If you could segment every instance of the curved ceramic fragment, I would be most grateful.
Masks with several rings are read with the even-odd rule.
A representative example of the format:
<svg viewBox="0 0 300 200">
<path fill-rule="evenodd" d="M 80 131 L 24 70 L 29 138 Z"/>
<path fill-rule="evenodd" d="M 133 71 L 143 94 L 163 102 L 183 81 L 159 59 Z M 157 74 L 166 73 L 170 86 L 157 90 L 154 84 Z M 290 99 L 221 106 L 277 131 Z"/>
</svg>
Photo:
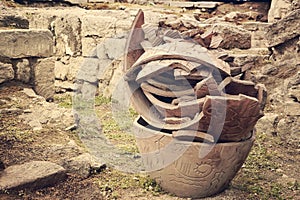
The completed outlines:
<svg viewBox="0 0 300 200">
<path fill-rule="evenodd" d="M 241 94 L 237 95 L 217 96 L 206 96 L 206 100 L 203 105 L 202 112 L 203 116 L 200 120 L 198 126 L 190 129 L 206 132 L 214 136 L 216 140 L 221 141 L 239 141 L 248 139 L 251 135 L 251 131 L 260 117 L 260 108 L 258 100 L 255 98 L 251 97 Z"/>
<path fill-rule="evenodd" d="M 179 42 L 167 43 L 159 46 L 147 51 L 143 54 L 139 58 L 132 67 L 126 74 L 125 80 L 129 81 L 130 80 L 135 80 L 137 73 L 141 70 L 141 66 L 149 62 L 157 60 L 174 59 L 184 60 L 198 63 L 211 68 L 221 70 L 219 71 L 227 76 L 230 75 L 230 66 L 222 60 L 215 58 L 215 56 L 205 48 L 193 43 L 185 41 L 177 41 Z"/>
<path fill-rule="evenodd" d="M 144 93 L 147 98 L 154 106 L 160 113 L 160 114 L 166 118 L 169 117 L 181 117 L 179 118 L 187 117 L 194 118 L 196 114 L 201 112 L 203 104 L 204 104 L 205 98 L 199 99 L 195 99 L 191 101 L 184 102 L 180 102 L 176 105 L 168 103 L 163 102 L 156 98 L 150 93 L 148 92 L 144 92 Z"/>
<path fill-rule="evenodd" d="M 232 77 L 227 77 L 219 84 L 218 89 L 220 91 L 224 91 L 222 92 L 231 95 L 236 95 L 243 94 L 248 96 L 257 98 L 258 94 L 258 90 L 255 86 L 255 85 L 256 84 L 251 81 L 242 80 L 236 79 Z"/>
<path fill-rule="evenodd" d="M 194 88 L 195 92 L 195 94 L 197 97 L 198 98 L 202 98 L 206 96 L 207 95 L 215 96 L 219 96 L 223 93 L 220 92 L 222 91 L 218 89 L 218 85 L 215 80 L 212 76 L 210 76 L 205 79 L 201 80 L 203 81 L 198 82 Z"/>
<path fill-rule="evenodd" d="M 145 82 L 144 81 L 141 85 L 141 87 L 144 92 L 148 92 L 159 96 L 166 97 L 175 98 L 183 96 L 192 95 L 194 95 L 194 91 L 192 87 L 185 89 L 187 90 L 164 90 L 160 88 L 158 88 Z"/>
<path fill-rule="evenodd" d="M 129 33 L 125 48 L 124 67 L 124 72 L 125 72 L 132 67 L 132 66 L 144 52 L 144 51 L 140 43 L 144 40 L 144 34 L 142 29 L 141 28 L 144 23 L 144 14 L 142 10 L 140 9 L 137 14 L 134 20 Z"/>
<path fill-rule="evenodd" d="M 209 142 L 213 143 L 214 141 L 214 137 L 211 135 L 203 132 L 191 130 L 177 130 L 179 131 L 174 131 L 172 132 L 172 136 L 177 139 L 186 141 L 203 142 Z"/>
</svg>

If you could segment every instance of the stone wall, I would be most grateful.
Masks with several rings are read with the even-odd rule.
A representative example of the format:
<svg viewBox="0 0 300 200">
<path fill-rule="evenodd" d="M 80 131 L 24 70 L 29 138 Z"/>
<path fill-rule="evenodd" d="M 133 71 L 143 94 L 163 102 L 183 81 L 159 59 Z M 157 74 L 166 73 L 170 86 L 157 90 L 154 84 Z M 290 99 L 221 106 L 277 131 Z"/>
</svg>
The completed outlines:
<svg viewBox="0 0 300 200">
<path fill-rule="evenodd" d="M 133 20 L 138 10 L 139 9 L 123 10 L 86 10 L 76 7 L 72 7 L 67 10 L 62 8 L 45 10 L 41 11 L 30 9 L 23 13 L 29 21 L 29 28 L 33 29 L 40 28 L 47 29 L 52 32 L 54 41 L 53 54 L 55 58 L 55 84 L 56 92 L 72 91 L 74 88 L 74 82 L 78 72 L 78 69 L 82 66 L 86 59 L 94 56 L 93 54 L 98 45 L 100 45 L 110 38 L 115 38 L 124 39 L 130 29 Z M 120 54 L 120 58 L 110 57 L 96 61 L 102 65 L 112 65 L 105 75 L 100 81 L 100 88 L 101 92 L 107 91 L 107 96 L 111 95 L 111 89 L 108 89 L 113 74 L 119 74 L 115 72 L 119 66 L 116 65 L 116 61 L 120 63 L 123 58 Z M 159 20 L 159 13 L 152 13 L 148 15 L 147 20 L 154 22 Z M 115 51 L 116 46 L 112 45 L 106 45 L 104 55 Z"/>
<path fill-rule="evenodd" d="M 110 96 L 116 84 L 122 74 L 122 65 L 123 55 L 116 56 L 111 54 L 116 51 L 116 48 L 124 47 L 124 42 L 130 29 L 132 22 L 139 8 L 120 8 L 120 10 L 87 10 L 76 7 L 57 7 L 55 8 L 39 9 L 29 8 L 17 10 L 18 15 L 11 12 L 4 15 L 3 19 L 10 19 L 10 21 L 0 19 L 0 24 L 5 29 L 9 28 L 12 30 L 4 30 L 1 37 L 5 45 L 0 47 L 0 55 L 3 64 L 0 67 L 5 77 L 0 77 L 0 81 L 3 82 L 14 79 L 27 83 L 32 84 L 37 92 L 47 98 L 51 98 L 54 92 L 53 89 L 55 86 L 55 92 L 59 92 L 73 91 L 74 87 L 74 82 L 78 73 L 78 69 L 85 63 L 86 58 L 94 57 L 95 49 L 103 49 L 102 56 L 97 55 L 99 66 L 103 68 L 109 65 L 108 70 L 102 73 L 101 77 L 97 75 L 99 82 L 99 92 L 106 96 Z M 162 14 L 163 8 L 161 10 L 145 7 L 145 22 L 156 25 L 164 23 L 171 28 L 181 28 L 189 30 L 207 30 L 214 26 L 216 31 L 223 37 L 222 48 L 227 49 L 227 53 L 235 58 L 235 64 L 240 65 L 253 65 L 262 62 L 265 57 L 270 53 L 266 47 L 265 42 L 265 27 L 269 24 L 252 21 L 243 23 L 239 25 L 233 25 L 229 20 L 235 20 L 239 13 L 232 13 L 222 18 L 217 17 L 203 21 L 197 20 L 193 15 L 185 14 L 184 13 L 180 16 L 175 14 Z M 112 42 L 107 38 L 114 38 L 119 41 Z M 15 37 L 8 40 L 5 38 L 11 36 Z M 105 48 L 100 47 L 105 43 Z"/>
<path fill-rule="evenodd" d="M 53 48 L 54 46 L 53 35 L 50 30 L 44 29 L 29 29 L 29 21 L 24 17 L 11 12 L 5 12 L 5 9 L 3 13 L 0 17 L 0 44 L 1 42 L 0 50 L 0 83 L 2 83 L 13 80 L 19 81 L 33 86 L 37 93 L 43 96 L 47 99 L 51 99 L 54 94 L 54 67 Z"/>
</svg>

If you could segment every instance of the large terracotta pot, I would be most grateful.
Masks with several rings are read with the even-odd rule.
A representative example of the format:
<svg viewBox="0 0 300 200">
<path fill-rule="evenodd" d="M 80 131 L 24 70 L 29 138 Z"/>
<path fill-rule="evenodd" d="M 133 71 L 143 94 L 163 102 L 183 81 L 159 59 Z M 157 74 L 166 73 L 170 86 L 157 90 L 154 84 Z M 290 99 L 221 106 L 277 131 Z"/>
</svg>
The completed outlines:
<svg viewBox="0 0 300 200">
<path fill-rule="evenodd" d="M 140 117 L 134 123 L 137 142 L 146 170 L 149 171 L 150 177 L 156 180 L 164 190 L 174 194 L 179 197 L 197 198 L 206 197 L 219 193 L 225 189 L 243 164 L 250 151 L 255 139 L 254 134 L 249 140 L 238 142 L 216 143 L 217 144 L 191 141 L 188 136 L 184 140 L 176 138 L 171 134 L 150 126 Z"/>
</svg>

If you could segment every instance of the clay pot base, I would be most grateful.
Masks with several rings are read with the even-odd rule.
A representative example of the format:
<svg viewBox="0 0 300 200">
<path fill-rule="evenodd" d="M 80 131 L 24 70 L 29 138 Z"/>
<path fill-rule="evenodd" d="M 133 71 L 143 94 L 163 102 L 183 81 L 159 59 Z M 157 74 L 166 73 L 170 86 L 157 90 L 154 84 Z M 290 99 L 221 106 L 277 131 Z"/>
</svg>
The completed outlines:
<svg viewBox="0 0 300 200">
<path fill-rule="evenodd" d="M 241 142 L 211 143 L 187 141 L 179 140 L 163 130 L 156 130 L 144 123 L 147 123 L 140 118 L 135 121 L 134 125 L 137 143 L 146 169 L 148 171 L 151 178 L 155 179 L 162 189 L 179 197 L 192 198 L 198 198 L 211 196 L 223 191 L 234 177 L 246 159 L 250 151 L 255 139 L 254 135 L 249 139 Z"/>
</svg>

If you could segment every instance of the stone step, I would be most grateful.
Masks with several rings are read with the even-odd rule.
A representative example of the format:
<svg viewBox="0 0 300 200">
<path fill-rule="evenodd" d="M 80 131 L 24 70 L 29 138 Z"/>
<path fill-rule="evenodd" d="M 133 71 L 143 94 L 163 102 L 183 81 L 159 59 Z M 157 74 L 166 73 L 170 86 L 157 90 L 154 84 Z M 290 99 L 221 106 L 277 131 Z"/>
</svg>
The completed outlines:
<svg viewBox="0 0 300 200">
<path fill-rule="evenodd" d="M 267 40 L 252 39 L 251 40 L 251 48 L 267 48 Z"/>
<path fill-rule="evenodd" d="M 54 185 L 60 182 L 65 180 L 67 176 L 64 168 L 54 163 L 46 161 L 32 161 L 24 164 L 18 165 L 9 166 L 0 173 L 0 190 L 10 190 L 33 189 L 37 189 L 46 187 Z"/>
<path fill-rule="evenodd" d="M 191 2 L 175 1 L 162 1 L 162 3 L 173 7 L 188 8 L 203 8 L 212 9 L 216 7 L 221 3 L 218 2 L 209 2 L 205 1 L 195 2 Z"/>
<path fill-rule="evenodd" d="M 233 63 L 234 65 L 242 67 L 246 65 L 251 66 L 257 65 L 258 64 L 262 64 L 269 58 L 270 54 L 270 52 L 268 48 L 250 48 L 252 49 L 243 50 L 239 49 L 227 50 L 226 52 L 229 56 L 233 58 Z"/>
<path fill-rule="evenodd" d="M 33 57 L 49 57 L 53 55 L 53 45 L 54 45 L 52 33 L 48 30 L 40 29 L 14 29 L 10 30 L 0 30 L 0 57 L 16 58 Z"/>
<path fill-rule="evenodd" d="M 266 27 L 267 29 L 271 24 L 272 23 L 256 22 L 243 22 L 242 24 L 243 28 L 249 31 L 266 31 Z"/>
</svg>

